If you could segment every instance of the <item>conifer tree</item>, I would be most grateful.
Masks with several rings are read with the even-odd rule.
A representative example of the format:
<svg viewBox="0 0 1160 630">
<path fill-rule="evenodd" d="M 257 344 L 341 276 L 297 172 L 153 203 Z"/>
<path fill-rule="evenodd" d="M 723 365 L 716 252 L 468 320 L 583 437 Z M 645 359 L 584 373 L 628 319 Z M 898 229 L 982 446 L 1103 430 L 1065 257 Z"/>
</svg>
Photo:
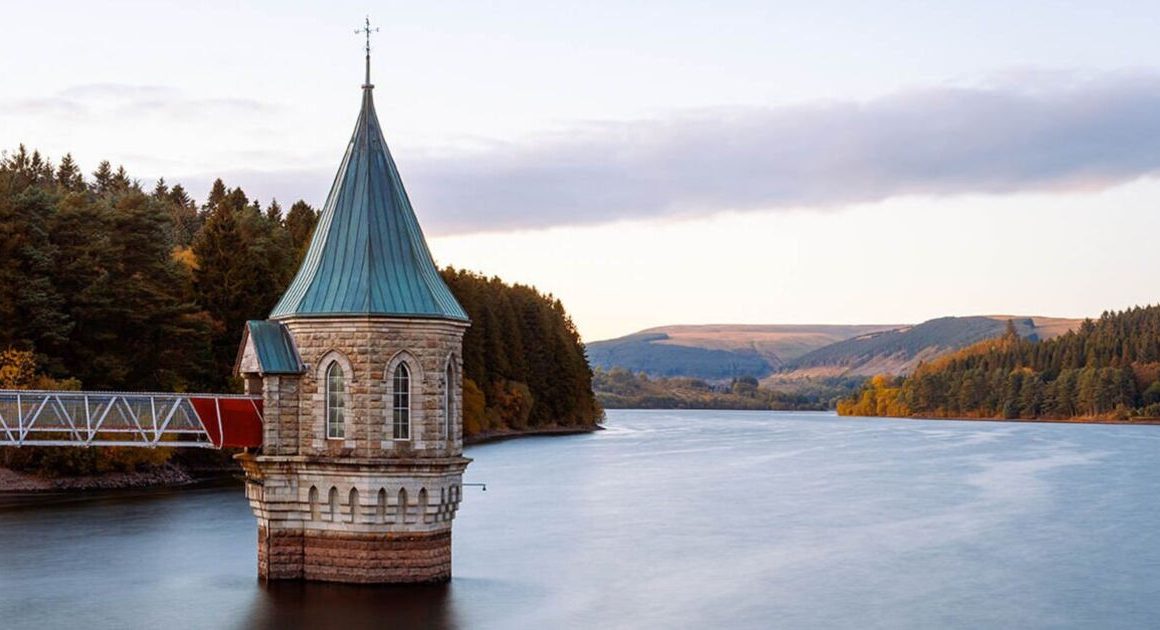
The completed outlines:
<svg viewBox="0 0 1160 630">
<path fill-rule="evenodd" d="M 290 281 L 318 220 L 318 213 L 305 202 L 296 202 L 284 217 L 275 201 L 264 210 L 241 191 L 216 180 L 201 210 L 182 187 L 160 180 L 146 192 L 126 171 L 102 161 L 88 183 L 68 154 L 56 166 L 36 152 L 22 147 L 0 160 L 0 323 L 0 351 L 11 346 L 31 353 L 49 377 L 78 379 L 73 385 L 99 389 L 218 390 L 226 387 L 245 320 L 265 317 Z M 591 426 L 602 414 L 591 392 L 591 373 L 578 335 L 559 301 L 522 285 L 508 285 L 496 278 L 448 269 L 443 276 L 474 322 L 464 340 L 465 416 L 470 416 L 470 431 L 555 425 Z"/>
<path fill-rule="evenodd" d="M 76 192 L 84 189 L 85 185 L 83 176 L 79 168 L 73 160 L 70 154 L 65 154 L 58 167 L 56 173 L 56 180 L 61 189 L 68 192 Z"/>
<path fill-rule="evenodd" d="M 11 172 L 0 174 L 0 323 L 0 346 L 36 351 L 48 369 L 58 373 L 62 366 L 51 358 L 67 342 L 72 323 L 64 312 L 62 296 L 53 282 L 53 270 L 58 253 L 50 238 L 50 221 L 55 199 L 43 188 L 32 186 L 13 191 L 12 185 L 19 185 L 20 177 Z"/>
<path fill-rule="evenodd" d="M 1065 418 L 1087 416 L 1124 418 L 1133 414 L 1151 416 L 1160 414 L 1160 408 L 1155 408 L 1140 393 L 1155 384 L 1160 370 L 1160 306 L 1105 313 L 1097 320 L 1084 320 L 1077 330 L 1046 341 L 1018 338 L 1010 324 L 1001 339 L 985 341 L 918 368 L 901 386 L 910 414 L 937 415 L 960 413 L 973 416 L 1040 417 Z M 940 391 L 949 392 L 958 403 L 941 408 L 937 401 Z M 856 401 L 848 400 L 842 406 L 851 409 Z"/>
<path fill-rule="evenodd" d="M 100 163 L 97 170 L 93 174 L 93 180 L 91 185 L 94 192 L 98 194 L 105 194 L 111 191 L 113 185 L 114 175 L 110 164 L 107 160 Z"/>
<path fill-rule="evenodd" d="M 193 243 L 192 249 L 197 261 L 193 279 L 199 302 L 219 325 L 214 344 L 216 363 L 223 368 L 232 364 L 245 322 L 266 317 L 288 284 L 297 263 L 297 257 L 290 244 L 290 237 L 284 226 L 263 213 L 259 205 L 249 201 L 241 189 L 226 190 L 219 179 L 215 184 L 206 205 L 204 226 Z"/>
<path fill-rule="evenodd" d="M 228 192 L 222 180 L 218 177 L 214 182 L 208 195 L 207 200 L 203 208 L 203 213 L 207 214 L 213 209 L 223 202 Z"/>
<path fill-rule="evenodd" d="M 286 216 L 285 225 L 290 237 L 292 245 L 296 251 L 304 255 L 318 221 L 318 214 L 306 201 L 299 200 L 292 205 Z"/>
<path fill-rule="evenodd" d="M 281 207 L 277 200 L 273 199 L 266 210 L 266 220 L 281 227 L 283 221 L 283 215 Z"/>
</svg>

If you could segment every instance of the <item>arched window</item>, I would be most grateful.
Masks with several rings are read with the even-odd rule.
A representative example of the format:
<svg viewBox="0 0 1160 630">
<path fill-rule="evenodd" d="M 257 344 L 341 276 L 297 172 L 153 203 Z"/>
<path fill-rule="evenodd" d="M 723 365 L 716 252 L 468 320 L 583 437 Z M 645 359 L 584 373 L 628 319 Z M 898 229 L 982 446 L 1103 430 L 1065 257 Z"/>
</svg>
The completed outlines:
<svg viewBox="0 0 1160 630">
<path fill-rule="evenodd" d="M 448 440 L 452 439 L 453 433 L 453 423 L 455 415 L 453 407 L 454 401 L 453 391 L 454 383 L 454 375 L 451 363 L 449 361 L 445 373 L 444 398 L 443 404 L 444 412 L 444 438 Z"/>
<path fill-rule="evenodd" d="M 312 520 L 319 520 L 319 492 L 316 486 L 312 486 L 309 491 L 309 504 Z"/>
<path fill-rule="evenodd" d="M 331 363 L 326 372 L 326 429 L 328 438 L 340 439 L 344 437 L 345 403 L 345 376 L 342 368 L 336 360 Z"/>
<path fill-rule="evenodd" d="M 410 440 L 410 372 L 405 362 L 399 364 L 394 371 L 393 380 L 393 439 L 398 440 Z"/>
<path fill-rule="evenodd" d="M 405 488 L 400 488 L 400 489 L 397 495 L 397 504 L 396 521 L 394 522 L 401 524 L 406 522 L 407 513 L 408 511 L 407 506 L 408 500 Z"/>
<path fill-rule="evenodd" d="M 329 510 L 329 520 L 333 522 L 337 521 L 338 513 L 338 505 L 339 501 L 337 488 L 332 486 L 329 492 L 328 498 Z"/>
<path fill-rule="evenodd" d="M 353 523 L 357 522 L 360 502 L 359 501 L 359 494 L 356 488 L 351 488 L 348 499 L 350 511 L 349 518 L 349 522 Z"/>
</svg>

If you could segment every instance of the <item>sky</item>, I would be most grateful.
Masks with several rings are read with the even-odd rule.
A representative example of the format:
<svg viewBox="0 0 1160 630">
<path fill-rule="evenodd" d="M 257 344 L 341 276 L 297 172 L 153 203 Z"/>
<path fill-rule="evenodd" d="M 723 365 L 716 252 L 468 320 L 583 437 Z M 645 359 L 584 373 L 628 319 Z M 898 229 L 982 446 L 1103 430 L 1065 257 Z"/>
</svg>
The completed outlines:
<svg viewBox="0 0 1160 630">
<path fill-rule="evenodd" d="M 363 73 L 362 39 L 354 33 L 367 13 L 380 30 L 372 39 L 375 106 L 436 261 L 528 284 L 560 298 L 588 342 L 670 323 L 915 323 L 938 316 L 1001 313 L 1076 317 L 1160 301 L 1160 37 L 1160 6 L 1136 1 L 1072 2 L 603 2 L 12 2 L 0 0 L 0 150 L 24 144 L 56 159 L 69 152 L 89 173 L 106 158 L 149 185 L 161 176 L 202 198 L 215 177 L 264 201 L 323 203 L 356 119 Z"/>
</svg>

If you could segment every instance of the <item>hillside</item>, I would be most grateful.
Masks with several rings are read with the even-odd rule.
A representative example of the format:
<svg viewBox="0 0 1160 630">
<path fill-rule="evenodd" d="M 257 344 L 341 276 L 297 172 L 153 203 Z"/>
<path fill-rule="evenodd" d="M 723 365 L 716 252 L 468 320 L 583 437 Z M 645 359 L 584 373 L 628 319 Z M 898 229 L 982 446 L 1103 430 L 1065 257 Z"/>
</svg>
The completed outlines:
<svg viewBox="0 0 1160 630">
<path fill-rule="evenodd" d="M 149 191 L 123 170 L 104 162 L 89 179 L 67 155 L 57 165 L 22 147 L 9 155 L 0 153 L 0 388 L 50 387 L 142 391 L 228 391 L 239 386 L 230 373 L 245 321 L 269 313 L 297 268 L 319 214 L 304 202 L 294 203 L 286 214 L 275 201 L 264 206 L 217 180 L 204 204 L 195 203 L 180 186 L 160 182 Z M 532 288 L 449 268 L 443 277 L 472 320 L 463 342 L 465 437 L 594 427 L 602 415 L 591 388 L 592 377 L 579 336 L 561 302 Z M 145 454 L 151 464 L 164 463 L 170 452 L 120 454 L 114 449 L 0 449 L 0 465 L 61 474 L 105 473 L 117 466 L 134 467 Z"/>
<path fill-rule="evenodd" d="M 1032 339 L 1050 339 L 1079 326 L 1080 320 L 1060 318 L 994 315 L 938 318 L 916 325 L 678 325 L 647 329 L 621 338 L 588 343 L 587 350 L 591 366 L 607 371 L 618 368 L 662 378 L 677 377 L 722 380 L 743 376 L 762 378 L 770 386 L 782 386 L 787 381 L 809 378 L 866 377 L 876 374 L 908 374 L 920 363 L 983 340 L 1001 335 L 1008 320 L 1013 320 L 1020 335 Z"/>
<path fill-rule="evenodd" d="M 711 379 L 728 379 L 740 375 L 762 377 L 785 367 L 798 357 L 840 341 L 863 335 L 895 329 L 897 325 L 675 325 L 648 329 L 620 338 L 589 343 L 587 347 L 589 360 L 593 367 L 609 370 L 617 367 L 661 377 L 689 377 Z"/>
<path fill-rule="evenodd" d="M 473 272 L 449 268 L 442 271 L 442 276 L 473 322 L 463 338 L 463 418 L 465 440 L 507 434 L 565 429 L 591 430 L 603 417 L 592 388 L 593 373 L 585 360 L 584 346 L 561 301 L 530 286 L 507 283 L 496 277 L 489 278 Z"/>
<path fill-rule="evenodd" d="M 593 383 L 600 405 L 607 409 L 639 408 L 662 409 L 736 409 L 759 410 L 821 410 L 832 409 L 838 400 L 846 398 L 858 392 L 863 383 L 862 379 L 822 379 L 797 381 L 786 387 L 772 388 L 761 387 L 754 377 L 740 377 L 727 382 L 709 382 L 702 379 L 683 377 L 655 378 L 639 372 L 633 373 L 621 368 L 610 371 L 596 369 Z"/>
<path fill-rule="evenodd" d="M 844 415 L 866 415 L 1029 419 L 1094 419 L 1119 421 L 1160 416 L 1160 305 L 1104 314 L 1097 322 L 1085 321 L 1075 330 L 1043 342 L 1026 336 L 1012 326 L 1000 337 L 979 342 L 919 367 L 909 377 L 893 378 L 876 375 L 859 393 L 838 403 L 838 411 Z"/>
<path fill-rule="evenodd" d="M 1079 327 L 1081 320 L 1058 318 L 1015 316 L 969 316 L 936 318 L 918 325 L 865 335 L 839 342 L 803 355 L 788 366 L 791 376 L 871 376 L 876 374 L 907 375 L 920 363 L 989 338 L 997 337 L 1003 334 L 1007 321 L 1012 321 L 1019 336 L 1033 340 L 1047 340 Z"/>
</svg>

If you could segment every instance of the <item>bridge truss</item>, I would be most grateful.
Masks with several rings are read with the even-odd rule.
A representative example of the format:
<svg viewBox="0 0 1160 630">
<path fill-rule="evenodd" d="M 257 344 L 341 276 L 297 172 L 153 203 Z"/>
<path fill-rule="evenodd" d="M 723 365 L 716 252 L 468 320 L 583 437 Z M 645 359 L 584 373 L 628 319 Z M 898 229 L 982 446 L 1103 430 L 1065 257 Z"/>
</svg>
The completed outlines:
<svg viewBox="0 0 1160 630">
<path fill-rule="evenodd" d="M 260 396 L 242 396 L 205 394 L 0 390 L 0 446 L 97 446 L 222 448 L 227 447 L 256 447 L 261 445 L 262 400 Z"/>
</svg>

